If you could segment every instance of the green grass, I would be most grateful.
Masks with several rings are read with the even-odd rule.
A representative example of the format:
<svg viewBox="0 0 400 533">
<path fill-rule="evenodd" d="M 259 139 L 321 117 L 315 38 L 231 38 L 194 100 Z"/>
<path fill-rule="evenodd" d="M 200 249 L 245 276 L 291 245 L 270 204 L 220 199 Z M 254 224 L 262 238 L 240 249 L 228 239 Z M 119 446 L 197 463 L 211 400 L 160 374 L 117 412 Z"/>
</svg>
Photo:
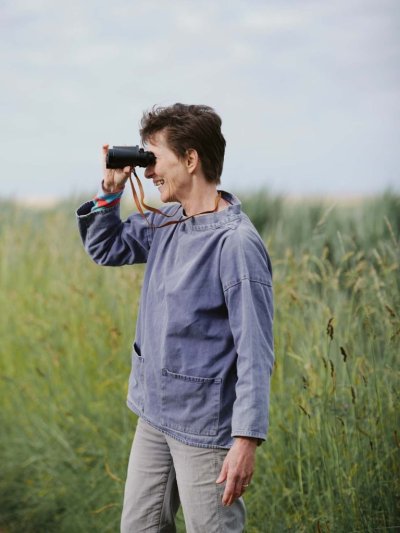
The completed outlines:
<svg viewBox="0 0 400 533">
<path fill-rule="evenodd" d="M 270 432 L 267 443 L 258 449 L 256 474 L 245 496 L 248 513 L 247 532 L 360 532 L 393 531 L 400 527 L 399 509 L 400 483 L 399 373 L 400 321 L 399 269 L 400 197 L 392 193 L 351 206 L 317 203 L 291 203 L 263 192 L 245 199 L 244 206 L 267 242 L 274 266 L 276 367 L 272 379 Z M 51 210 L 33 211 L 5 202 L 0 205 L 0 397 L 0 449 L 2 460 L 0 480 L 0 531 L 11 532 L 118 532 L 124 477 L 136 420 L 125 404 L 132 341 L 144 267 L 101 268 L 90 261 L 81 245 L 73 213 L 76 201 Z"/>
</svg>

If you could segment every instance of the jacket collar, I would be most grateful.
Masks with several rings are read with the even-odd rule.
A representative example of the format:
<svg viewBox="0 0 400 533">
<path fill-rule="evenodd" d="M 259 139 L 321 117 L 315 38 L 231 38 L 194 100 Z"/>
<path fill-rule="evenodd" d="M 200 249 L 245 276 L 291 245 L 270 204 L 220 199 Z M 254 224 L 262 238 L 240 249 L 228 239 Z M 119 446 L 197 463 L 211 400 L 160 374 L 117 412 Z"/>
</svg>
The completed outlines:
<svg viewBox="0 0 400 533">
<path fill-rule="evenodd" d="M 234 194 L 221 190 L 222 198 L 224 198 L 230 205 L 221 211 L 192 217 L 184 223 L 188 229 L 197 230 L 213 229 L 224 225 L 236 219 L 240 218 L 241 212 L 241 202 Z M 180 216 L 185 217 L 182 206 L 180 209 Z"/>
</svg>

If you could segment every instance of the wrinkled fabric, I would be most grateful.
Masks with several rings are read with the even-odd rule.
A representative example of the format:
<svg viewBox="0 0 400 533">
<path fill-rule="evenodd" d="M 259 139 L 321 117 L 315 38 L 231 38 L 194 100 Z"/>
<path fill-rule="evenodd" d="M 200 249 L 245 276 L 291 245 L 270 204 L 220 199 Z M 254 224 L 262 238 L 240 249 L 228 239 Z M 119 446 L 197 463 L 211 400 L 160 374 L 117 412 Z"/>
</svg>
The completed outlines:
<svg viewBox="0 0 400 533">
<path fill-rule="evenodd" d="M 268 430 L 269 386 L 273 363 L 273 300 L 271 263 L 263 242 L 247 216 L 242 212 L 239 200 L 232 194 L 222 192 L 223 197 L 232 205 L 219 212 L 197 216 L 179 224 L 156 229 L 150 227 L 140 214 L 134 214 L 122 222 L 118 206 L 91 213 L 93 202 L 84 203 L 77 211 L 79 229 L 85 248 L 92 259 L 100 265 L 116 266 L 147 262 L 143 284 L 135 337 L 132 350 L 132 368 L 130 376 L 127 403 L 132 410 L 157 429 L 189 445 L 228 448 L 232 445 L 234 436 L 246 436 L 265 439 Z M 160 225 L 166 220 L 161 214 L 146 213 L 151 225 Z M 170 214 L 176 210 L 176 204 L 163 208 L 163 213 Z M 185 218 L 181 206 L 174 219 Z"/>
<path fill-rule="evenodd" d="M 162 533 L 176 533 L 175 517 L 180 504 L 182 505 L 186 533 L 242 533 L 244 529 L 245 515 L 245 505 L 242 497 L 238 498 L 229 506 L 223 506 L 222 499 L 227 482 L 216 484 L 228 451 L 224 449 L 210 449 L 188 446 L 146 424 L 143 420 L 139 418 L 131 450 L 124 494 L 124 501 L 121 522 L 121 533 L 155 532 Z"/>
</svg>

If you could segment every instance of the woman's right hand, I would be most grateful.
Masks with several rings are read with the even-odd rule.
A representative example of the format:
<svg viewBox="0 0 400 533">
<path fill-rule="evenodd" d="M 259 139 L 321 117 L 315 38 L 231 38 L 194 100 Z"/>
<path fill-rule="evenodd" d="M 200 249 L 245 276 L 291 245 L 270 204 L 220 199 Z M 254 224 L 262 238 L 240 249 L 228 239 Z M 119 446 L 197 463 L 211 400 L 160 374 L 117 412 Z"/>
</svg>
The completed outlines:
<svg viewBox="0 0 400 533">
<path fill-rule="evenodd" d="M 106 157 L 108 152 L 109 146 L 108 144 L 104 144 L 102 149 L 103 153 L 103 188 L 105 192 L 115 192 L 123 190 L 125 184 L 132 172 L 132 168 L 129 166 L 127 166 L 122 169 L 106 169 Z"/>
</svg>

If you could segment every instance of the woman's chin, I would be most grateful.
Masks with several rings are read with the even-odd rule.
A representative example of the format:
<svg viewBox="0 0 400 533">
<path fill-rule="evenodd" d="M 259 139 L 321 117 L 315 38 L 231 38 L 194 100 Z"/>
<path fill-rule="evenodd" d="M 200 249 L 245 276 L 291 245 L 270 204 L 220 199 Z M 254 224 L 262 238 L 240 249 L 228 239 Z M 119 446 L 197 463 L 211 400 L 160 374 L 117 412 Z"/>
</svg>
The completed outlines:
<svg viewBox="0 0 400 533">
<path fill-rule="evenodd" d="M 164 191 L 166 192 L 161 192 L 160 197 L 161 202 L 166 203 L 173 202 L 177 202 L 178 200 L 172 195 L 168 194 L 168 192 Z"/>
</svg>

